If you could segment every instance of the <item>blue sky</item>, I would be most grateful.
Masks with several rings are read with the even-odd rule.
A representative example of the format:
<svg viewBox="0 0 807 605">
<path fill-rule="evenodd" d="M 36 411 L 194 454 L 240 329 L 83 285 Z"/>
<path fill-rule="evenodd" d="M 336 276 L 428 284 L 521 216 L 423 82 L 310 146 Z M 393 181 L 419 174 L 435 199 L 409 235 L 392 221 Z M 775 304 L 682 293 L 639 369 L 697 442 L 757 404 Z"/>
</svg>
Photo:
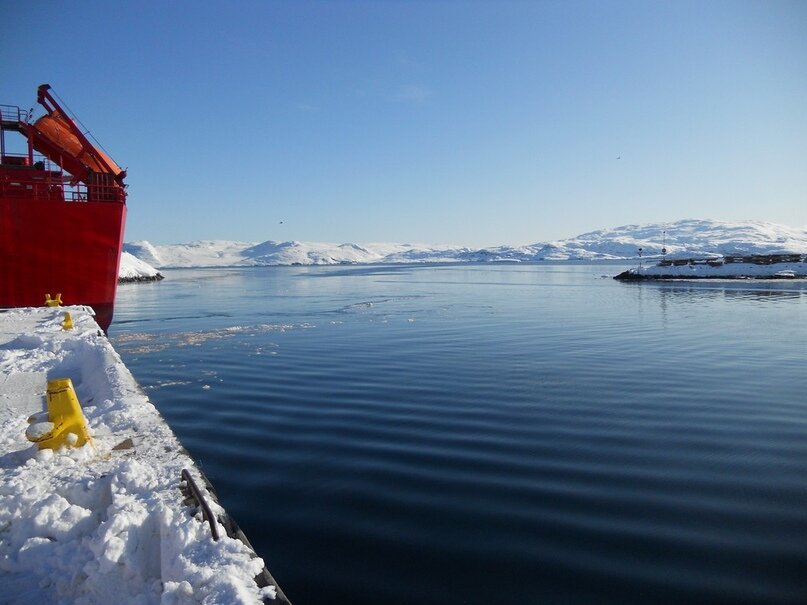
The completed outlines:
<svg viewBox="0 0 807 605">
<path fill-rule="evenodd" d="M 423 242 L 473 245 L 524 244 L 566 237 L 602 227 L 693 218 L 770 220 L 792 226 L 807 226 L 807 2 L 732 2 L 164 2 L 35 2 L 17 10 L 0 38 L 0 103 L 31 106 L 37 85 L 47 81 L 120 164 L 129 168 L 129 214 L 126 237 L 167 244 L 199 239 Z"/>
</svg>

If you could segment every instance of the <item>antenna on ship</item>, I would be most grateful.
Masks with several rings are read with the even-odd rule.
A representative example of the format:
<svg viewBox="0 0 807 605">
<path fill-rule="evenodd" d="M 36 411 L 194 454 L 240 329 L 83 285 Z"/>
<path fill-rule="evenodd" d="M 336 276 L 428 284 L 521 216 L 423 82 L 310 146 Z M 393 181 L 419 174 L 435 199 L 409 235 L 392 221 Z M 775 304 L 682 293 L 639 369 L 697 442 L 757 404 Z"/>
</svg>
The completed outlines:
<svg viewBox="0 0 807 605">
<path fill-rule="evenodd" d="M 663 246 L 661 251 L 663 257 L 666 257 L 667 250 L 666 247 L 666 230 L 663 230 Z"/>
<path fill-rule="evenodd" d="M 638 250 L 639 264 L 639 268 L 642 268 L 642 256 L 643 248 L 639 246 Z"/>
</svg>

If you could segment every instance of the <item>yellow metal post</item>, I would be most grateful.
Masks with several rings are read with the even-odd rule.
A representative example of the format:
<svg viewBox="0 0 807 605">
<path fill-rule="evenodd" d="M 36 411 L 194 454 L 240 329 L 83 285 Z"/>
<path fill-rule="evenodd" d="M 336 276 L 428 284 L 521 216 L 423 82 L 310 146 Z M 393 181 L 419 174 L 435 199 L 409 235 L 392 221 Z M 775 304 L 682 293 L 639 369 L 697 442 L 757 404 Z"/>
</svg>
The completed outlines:
<svg viewBox="0 0 807 605">
<path fill-rule="evenodd" d="M 71 380 L 67 378 L 61 378 L 48 381 L 47 398 L 47 420 L 44 414 L 36 415 L 29 418 L 30 425 L 26 433 L 26 437 L 41 449 L 49 448 L 54 449 L 64 446 L 80 447 L 88 442 L 92 442 L 86 419 L 82 411 Z"/>
</svg>

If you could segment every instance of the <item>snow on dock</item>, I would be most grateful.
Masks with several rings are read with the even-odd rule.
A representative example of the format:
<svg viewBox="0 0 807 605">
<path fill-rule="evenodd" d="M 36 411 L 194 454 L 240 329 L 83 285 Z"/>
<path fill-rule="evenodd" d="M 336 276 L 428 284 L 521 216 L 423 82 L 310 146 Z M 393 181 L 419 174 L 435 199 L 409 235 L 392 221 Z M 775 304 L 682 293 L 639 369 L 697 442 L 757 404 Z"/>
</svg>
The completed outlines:
<svg viewBox="0 0 807 605">
<path fill-rule="evenodd" d="M 628 281 L 678 279 L 786 279 L 807 278 L 807 255 L 797 254 L 774 254 L 739 256 L 725 255 L 713 255 L 696 258 L 685 257 L 665 259 L 651 265 L 642 265 L 628 270 L 614 277 L 616 280 Z"/>
<path fill-rule="evenodd" d="M 88 307 L 0 309 L 0 587 L 0 603 L 160 604 L 288 602 L 264 567 L 264 563 L 244 541 L 227 536 L 240 532 L 210 493 L 198 468 L 134 379 L 94 320 Z M 49 379 L 70 377 L 86 417 L 93 440 L 80 448 L 40 449 L 26 438 L 27 417 L 45 410 L 44 397 Z M 182 469 L 188 469 L 214 513 L 220 539 L 215 541 L 195 502 L 186 499 L 181 488 Z M 64 311 L 70 312 L 74 329 L 63 330 Z"/>
</svg>

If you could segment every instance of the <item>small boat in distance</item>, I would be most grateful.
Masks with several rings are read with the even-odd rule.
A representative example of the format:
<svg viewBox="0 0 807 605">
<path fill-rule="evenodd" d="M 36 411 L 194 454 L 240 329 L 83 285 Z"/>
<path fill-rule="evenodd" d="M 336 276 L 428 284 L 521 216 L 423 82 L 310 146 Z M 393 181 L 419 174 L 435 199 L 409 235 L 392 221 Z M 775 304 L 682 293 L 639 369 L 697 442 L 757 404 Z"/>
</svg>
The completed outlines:
<svg viewBox="0 0 807 605">
<path fill-rule="evenodd" d="M 49 84 L 38 87 L 37 101 L 45 110 L 46 114 L 35 120 L 29 111 L 10 105 L 0 105 L 0 307 L 43 306 L 47 294 L 55 298 L 60 294 L 62 303 L 68 305 L 87 305 L 94 309 L 97 323 L 106 331 L 112 321 L 126 214 L 126 172 L 96 145 L 92 143 L 52 95 Z"/>
</svg>

